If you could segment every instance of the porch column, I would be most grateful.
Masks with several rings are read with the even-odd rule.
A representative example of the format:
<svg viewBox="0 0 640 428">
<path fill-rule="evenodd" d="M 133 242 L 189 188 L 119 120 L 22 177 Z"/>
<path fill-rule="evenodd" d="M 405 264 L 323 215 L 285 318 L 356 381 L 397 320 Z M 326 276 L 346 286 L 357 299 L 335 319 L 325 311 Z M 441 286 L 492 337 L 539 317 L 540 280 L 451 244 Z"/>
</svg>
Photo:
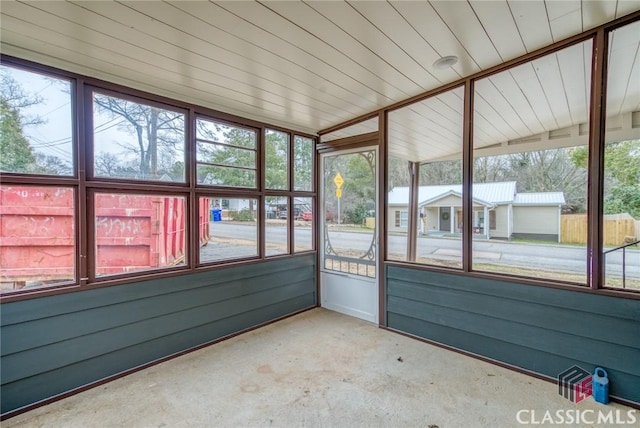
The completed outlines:
<svg viewBox="0 0 640 428">
<path fill-rule="evenodd" d="M 489 211 L 487 207 L 488 206 L 484 206 L 484 224 L 483 226 L 486 238 L 489 239 L 490 237 L 490 228 L 489 230 L 490 224 Z"/>
<path fill-rule="evenodd" d="M 455 207 L 451 206 L 450 209 L 450 231 L 451 233 L 455 233 L 456 229 L 455 228 L 455 216 L 456 210 L 455 212 Z"/>
<path fill-rule="evenodd" d="M 512 206 L 510 203 L 508 206 L 508 217 L 507 215 L 508 221 L 508 234 L 507 239 L 510 240 L 512 239 L 513 219 L 513 211 Z"/>
<path fill-rule="evenodd" d="M 411 177 L 409 197 L 408 216 L 407 239 L 407 261 L 416 261 L 417 237 L 417 226 L 420 221 L 418 213 L 419 197 L 419 163 L 415 162 L 408 162 L 409 173 Z"/>
</svg>

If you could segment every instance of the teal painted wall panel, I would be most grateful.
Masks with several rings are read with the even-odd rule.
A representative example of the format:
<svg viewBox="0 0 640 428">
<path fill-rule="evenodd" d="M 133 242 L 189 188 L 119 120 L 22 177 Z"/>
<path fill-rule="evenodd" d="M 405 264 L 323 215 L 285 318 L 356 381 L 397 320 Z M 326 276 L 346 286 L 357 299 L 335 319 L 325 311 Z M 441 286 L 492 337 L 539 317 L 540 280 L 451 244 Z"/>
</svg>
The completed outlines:
<svg viewBox="0 0 640 428">
<path fill-rule="evenodd" d="M 79 360 L 90 359 L 116 350 L 116 346 L 122 348 L 133 346 L 141 342 L 151 340 L 222 320 L 239 313 L 249 312 L 295 297 L 303 296 L 310 293 L 305 283 L 299 282 L 285 286 L 271 289 L 177 312 L 169 312 L 165 315 L 157 316 L 114 328 L 100 329 L 93 333 L 9 355 L 3 355 L 2 359 L 3 383 L 10 382 L 24 377 L 31 376 L 71 364 Z M 39 357 L 45 352 L 48 358 L 43 362 Z"/>
<path fill-rule="evenodd" d="M 593 364 L 580 360 L 570 360 L 563 356 L 520 346 L 507 342 L 455 329 L 392 313 L 388 315 L 390 324 L 394 325 L 393 329 L 419 337 L 425 338 L 425 331 L 429 334 L 429 340 L 440 343 L 480 356 L 519 367 L 534 373 L 541 374 L 555 378 L 558 374 L 574 364 L 578 365 L 591 372 L 596 368 Z M 623 397 L 632 397 L 638 394 L 638 389 L 633 377 L 608 367 L 608 374 L 616 396 Z"/>
<path fill-rule="evenodd" d="M 28 300 L 2 305 L 2 343 L 0 363 L 2 390 L 2 414 L 141 365 L 247 329 L 300 310 L 316 305 L 316 279 L 315 254 L 288 258 L 183 276 Z M 69 305 L 65 305 L 65 297 L 69 299 Z"/>
<path fill-rule="evenodd" d="M 640 301 L 568 290 L 475 278 L 467 276 L 400 267 L 386 266 L 386 314 L 388 327 L 544 375 L 552 377 L 575 364 L 592 372 L 597 365 L 607 369 L 611 380 L 610 391 L 612 395 L 640 403 Z"/>
<path fill-rule="evenodd" d="M 208 287 L 221 284 L 227 284 L 255 277 L 262 277 L 270 273 L 283 273 L 296 268 L 305 267 L 308 273 L 315 268 L 315 254 L 285 258 L 247 265 L 233 266 L 212 271 L 207 271 L 191 274 L 137 282 L 122 286 L 99 288 L 90 291 L 94 294 L 88 295 L 81 292 L 51 296 L 44 299 L 35 299 L 16 302 L 2 306 L 0 317 L 3 326 L 63 314 L 141 299 L 165 293 L 175 293 L 204 286 Z"/>
<path fill-rule="evenodd" d="M 309 307 L 315 304 L 312 295 L 306 295 L 248 313 L 241 314 L 225 319 L 224 323 L 217 322 L 138 344 L 132 347 L 122 349 L 87 360 L 82 360 L 72 365 L 67 366 L 16 382 L 3 385 L 3 404 L 9 409 L 19 408 L 27 404 L 47 398 L 72 389 L 132 368 L 197 346 L 208 341 L 213 337 L 221 338 L 245 329 L 247 325 L 258 325 L 287 314 L 291 307 Z M 23 397 L 29 397 L 30 401 L 25 403 Z"/>
<path fill-rule="evenodd" d="M 518 299 L 513 299 L 506 295 L 494 295 L 490 298 L 486 298 L 487 294 L 474 291 L 436 286 L 427 287 L 423 284 L 396 279 L 390 282 L 388 289 L 388 297 L 412 295 L 412 301 L 427 302 L 432 305 L 441 306 L 453 310 L 463 311 L 496 318 L 515 320 L 523 324 L 539 327 L 550 330 L 555 330 L 577 336 L 630 346 L 637 345 L 638 340 L 633 333 L 637 331 L 638 326 L 637 322 L 630 319 L 616 317 L 586 312 L 579 307 L 567 312 L 567 308 L 542 304 L 540 301 L 533 301 Z M 476 305 L 478 299 L 486 299 L 486 305 Z M 584 316 L 588 318 L 589 322 L 585 322 L 585 318 L 579 316 L 580 312 L 584 312 Z"/>
<path fill-rule="evenodd" d="M 598 314 L 636 321 L 640 320 L 640 305 L 637 300 L 619 298 L 574 291 L 566 289 L 559 289 L 521 284 L 507 281 L 502 281 L 470 277 L 462 274 L 434 272 L 423 270 L 392 266 L 387 266 L 387 276 L 388 280 L 398 279 L 419 284 L 430 284 L 431 286 L 462 290 L 489 296 L 505 296 L 513 300 L 536 301 L 542 301 L 545 306 L 556 306 L 562 308 L 572 307 L 585 312 Z"/>
<path fill-rule="evenodd" d="M 99 330 L 104 330 L 167 314 L 188 310 L 209 304 L 247 295 L 273 287 L 278 287 L 282 270 L 243 279 L 241 283 L 234 281 L 228 283 L 200 284 L 197 287 L 174 291 L 174 284 L 156 288 L 156 294 L 117 303 L 113 303 L 100 307 L 93 306 L 84 310 L 62 313 L 47 317 L 49 329 L 45 331 L 37 328 L 40 318 L 15 324 L 3 324 L 3 354 L 12 354 L 29 348 L 34 340 L 43 345 L 81 336 Z M 309 268 L 304 266 L 291 269 L 286 272 L 288 283 L 309 281 Z M 117 305 L 120 316 L 116 318 L 112 317 L 114 305 Z M 37 333 L 40 337 L 33 337 Z"/>
</svg>

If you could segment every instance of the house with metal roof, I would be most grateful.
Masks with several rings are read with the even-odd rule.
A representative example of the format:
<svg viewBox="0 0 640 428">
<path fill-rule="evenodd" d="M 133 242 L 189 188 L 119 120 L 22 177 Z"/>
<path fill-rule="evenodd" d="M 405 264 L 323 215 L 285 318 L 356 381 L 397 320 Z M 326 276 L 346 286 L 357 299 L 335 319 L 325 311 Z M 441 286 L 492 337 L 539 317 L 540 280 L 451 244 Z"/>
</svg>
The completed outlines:
<svg viewBox="0 0 640 428">
<path fill-rule="evenodd" d="M 507 239 L 516 238 L 528 238 L 548 240 L 558 240 L 560 235 L 560 222 L 561 208 L 566 203 L 563 192 L 518 193 L 516 181 L 479 183 L 473 185 L 473 233 L 482 237 Z M 463 226 L 462 215 L 462 186 L 458 184 L 447 185 L 421 186 L 418 193 L 419 232 L 424 235 L 458 235 L 462 233 Z M 408 225 L 408 211 L 409 187 L 395 187 L 389 194 L 388 199 L 389 209 L 388 230 L 398 232 L 406 232 Z"/>
</svg>

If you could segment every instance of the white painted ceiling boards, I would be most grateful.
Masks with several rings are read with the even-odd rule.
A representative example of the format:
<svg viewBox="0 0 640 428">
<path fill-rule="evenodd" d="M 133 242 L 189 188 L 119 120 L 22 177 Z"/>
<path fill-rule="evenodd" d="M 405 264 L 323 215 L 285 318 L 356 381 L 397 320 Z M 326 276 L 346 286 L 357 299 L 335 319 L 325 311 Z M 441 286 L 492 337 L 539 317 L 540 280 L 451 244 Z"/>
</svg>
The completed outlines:
<svg viewBox="0 0 640 428">
<path fill-rule="evenodd" d="M 524 0 L 520 1 L 211 1 L 2 1 L 0 5 L 0 52 L 242 116 L 312 133 L 400 101 L 496 65 L 640 9 L 640 0 Z M 542 140 L 551 131 L 578 127 L 586 121 L 585 72 L 589 64 L 588 46 L 578 45 L 529 66 L 487 79 L 477 87 L 487 116 L 498 115 L 508 126 L 494 124 L 481 129 L 475 145 L 507 148 L 508 142 L 536 135 Z M 640 91 L 640 26 L 615 35 L 610 60 L 621 77 L 609 86 L 611 107 L 622 124 L 625 114 L 640 110 L 638 99 Z M 432 108 L 425 104 L 395 118 L 391 144 L 393 154 L 414 159 L 443 158 L 453 152 L 424 150 L 408 139 L 411 135 L 432 135 L 436 131 L 427 124 L 443 122 L 429 115 Z M 535 109 L 539 117 L 527 111 L 528 90 L 547 93 L 548 106 Z M 432 67 L 437 58 L 449 55 L 460 57 L 457 64 L 444 70 Z M 565 72 L 578 64 L 584 65 L 582 75 Z"/>
</svg>

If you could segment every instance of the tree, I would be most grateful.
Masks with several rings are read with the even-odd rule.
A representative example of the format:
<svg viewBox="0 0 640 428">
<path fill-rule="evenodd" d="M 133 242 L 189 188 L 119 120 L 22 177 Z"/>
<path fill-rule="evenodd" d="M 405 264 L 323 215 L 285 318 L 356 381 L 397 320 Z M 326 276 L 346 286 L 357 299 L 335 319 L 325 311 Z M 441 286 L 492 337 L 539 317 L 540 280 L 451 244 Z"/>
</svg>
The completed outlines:
<svg viewBox="0 0 640 428">
<path fill-rule="evenodd" d="M 508 160 L 508 156 L 493 156 L 489 157 L 484 157 L 474 158 L 473 182 L 477 183 L 498 182 L 507 180 L 510 175 L 510 166 Z"/>
<path fill-rule="evenodd" d="M 359 202 L 370 206 L 374 204 L 376 199 L 375 188 L 375 158 L 367 156 L 373 152 L 361 152 L 354 155 L 346 155 L 347 164 L 344 170 L 345 184 L 343 185 L 344 193 L 354 197 Z M 373 207 L 368 208 L 373 210 Z"/>
<path fill-rule="evenodd" d="M 571 149 L 560 148 L 519 153 L 508 155 L 509 172 L 507 176 L 509 180 L 517 181 L 517 192 L 563 192 L 566 200 L 566 209 L 572 212 L 586 212 L 587 194 L 587 180 L 586 171 L 579 168 L 571 161 Z"/>
<path fill-rule="evenodd" d="M 312 190 L 313 177 L 312 177 L 314 153 L 313 150 L 313 140 L 299 136 L 295 136 L 294 141 L 294 155 L 293 162 L 294 184 L 295 190 Z"/>
<path fill-rule="evenodd" d="M 615 184 L 632 185 L 637 185 L 640 181 L 640 140 L 626 140 L 626 141 L 607 143 L 605 146 L 605 173 L 607 177 L 615 180 Z M 588 168 L 588 148 L 585 146 L 572 149 L 570 156 L 575 165 L 584 169 Z"/>
<path fill-rule="evenodd" d="M 123 163 L 119 157 L 110 152 L 101 152 L 95 156 L 94 163 L 95 173 L 100 176 L 112 177 L 135 176 L 137 166 L 134 161 L 133 165 L 130 163 Z"/>
<path fill-rule="evenodd" d="M 280 132 L 267 131 L 265 141 L 265 158 L 266 162 L 265 179 L 266 187 L 270 189 L 288 189 L 288 164 L 289 142 L 288 134 Z"/>
<path fill-rule="evenodd" d="M 462 165 L 460 160 L 452 160 L 450 161 L 444 161 L 428 162 L 420 164 L 419 173 L 419 180 L 420 186 L 458 184 L 462 182 Z M 410 169 L 408 160 L 391 156 L 388 163 L 388 173 L 389 191 L 396 187 L 406 187 L 410 185 L 411 179 Z"/>
<path fill-rule="evenodd" d="M 42 119 L 35 117 L 28 117 L 20 113 L 22 109 L 41 102 L 41 98 L 37 96 L 32 96 L 24 91 L 12 76 L 7 68 L 1 67 L 0 73 L 0 170 L 12 172 L 33 172 L 36 165 L 36 159 L 33 149 L 24 134 L 23 129 L 25 125 L 43 123 Z"/>
<path fill-rule="evenodd" d="M 613 187 L 606 196 L 604 203 L 604 214 L 610 214 L 627 213 L 636 219 L 640 221 L 640 186 L 622 185 L 621 186 Z"/>
<path fill-rule="evenodd" d="M 26 108 L 43 102 L 42 96 L 35 94 L 31 94 L 25 91 L 17 81 L 12 76 L 8 67 L 0 67 L 0 97 L 10 108 L 15 110 L 19 115 L 21 127 L 45 124 L 45 120 L 38 116 L 24 114 L 23 111 Z"/>
<path fill-rule="evenodd" d="M 0 67 L 0 170 L 12 172 L 57 175 L 71 175 L 73 170 L 69 163 L 56 156 L 36 151 L 25 133 L 25 129 L 29 127 L 34 128 L 45 124 L 46 120 L 40 116 L 26 113 L 30 107 L 35 106 L 44 102 L 42 96 L 25 91 L 12 75 L 11 67 Z M 62 144 L 70 145 L 68 138 L 53 142 L 45 142 L 40 147 L 53 147 Z M 50 84 L 59 84 L 60 80 L 44 78 L 50 81 Z"/>
<path fill-rule="evenodd" d="M 515 181 L 517 185 L 517 191 L 522 193 L 541 192 L 561 192 L 565 195 L 566 205 L 565 209 L 574 212 L 585 212 L 587 191 L 586 172 L 577 167 L 571 159 L 571 149 L 560 148 L 516 153 L 512 154 L 476 158 L 474 162 L 473 183 L 481 183 L 507 181 Z"/>
<path fill-rule="evenodd" d="M 340 199 L 340 218 L 344 214 L 347 221 L 353 221 L 359 219 L 363 213 L 375 209 L 375 159 L 369 156 L 372 152 L 357 153 L 340 155 L 325 158 L 325 162 L 323 174 L 323 179 L 327 190 L 325 196 L 325 207 L 327 211 L 327 218 L 338 214 L 338 202 L 334 180 L 338 172 L 343 177 L 344 183 L 341 188 L 342 197 Z"/>
<path fill-rule="evenodd" d="M 409 167 L 409 161 L 395 156 L 390 156 L 388 159 L 387 169 L 388 185 L 388 190 L 391 191 L 396 187 L 406 187 L 410 185 L 411 179 Z"/>
<path fill-rule="evenodd" d="M 603 210 L 605 214 L 630 213 L 635 219 L 640 219 L 640 140 L 626 140 L 626 141 L 607 143 L 605 147 L 604 161 L 605 165 L 604 190 L 605 197 Z M 571 152 L 571 159 L 575 165 L 586 172 L 588 165 L 588 147 L 578 147 Z"/>
<path fill-rule="evenodd" d="M 36 160 L 33 150 L 28 140 L 24 137 L 20 114 L 16 108 L 13 108 L 5 98 L 4 93 L 0 100 L 0 170 L 11 172 L 31 172 L 34 168 Z"/>
<path fill-rule="evenodd" d="M 256 152 L 257 140 L 255 132 L 250 130 L 222 125 L 206 121 L 199 121 L 198 130 L 198 138 L 208 142 L 198 144 L 198 159 L 201 164 L 198 169 L 199 181 L 208 184 L 218 184 L 226 186 L 245 187 L 256 187 L 256 174 L 254 170 L 257 166 Z M 267 131 L 265 138 L 265 182 L 268 189 L 288 190 L 288 179 L 289 175 L 288 160 L 291 150 L 288 134 L 276 131 Z M 297 136 L 294 141 L 295 148 L 294 171 L 297 186 L 303 183 L 303 188 L 310 190 L 313 153 L 312 144 L 308 144 L 309 141 Z M 304 182 L 308 183 L 305 188 Z"/>
<path fill-rule="evenodd" d="M 57 156 L 47 155 L 43 153 L 36 153 L 35 156 L 37 166 L 36 167 L 34 172 L 45 174 L 54 175 L 72 175 L 73 171 L 72 167 L 67 163 L 62 160 Z"/>
<path fill-rule="evenodd" d="M 627 186 L 638 186 L 640 183 L 640 140 L 629 140 L 615 143 L 610 143 L 605 146 L 605 173 L 610 173 L 613 178 L 617 180 L 620 185 Z"/>
<path fill-rule="evenodd" d="M 137 160 L 137 165 L 134 173 L 120 169 L 108 169 L 112 173 L 128 173 L 124 176 L 145 179 L 161 179 L 166 176 L 173 180 L 184 181 L 184 168 L 180 171 L 175 171 L 173 167 L 184 152 L 185 141 L 184 132 L 184 114 L 148 105 L 100 94 L 94 94 L 94 102 L 97 112 L 104 115 L 111 121 L 117 121 L 116 126 L 122 131 L 134 136 L 134 142 L 120 142 L 119 144 L 123 151 L 117 155 L 120 163 L 125 162 L 129 153 L 134 154 Z M 98 166 L 98 157 L 103 154 L 96 152 L 94 160 L 96 171 L 100 173 L 105 170 Z M 108 130 L 95 125 L 94 134 Z M 158 167 L 164 163 L 164 169 Z M 167 159 L 162 163 L 162 157 Z"/>
<path fill-rule="evenodd" d="M 360 201 L 353 206 L 346 209 L 345 208 L 344 215 L 347 223 L 355 224 L 360 225 L 364 224 L 368 215 L 368 210 L 365 204 Z"/>
<path fill-rule="evenodd" d="M 460 160 L 453 160 L 451 161 L 444 161 L 425 163 L 420 166 L 420 181 L 421 185 L 438 185 L 457 184 L 462 183 L 462 164 Z"/>
<path fill-rule="evenodd" d="M 203 138 L 214 143 L 212 144 L 198 144 L 198 160 L 203 163 L 198 169 L 199 182 L 203 182 L 207 184 L 217 184 L 228 186 L 252 188 L 256 186 L 256 156 L 255 152 L 256 144 L 256 135 L 254 131 L 241 128 L 222 126 L 215 124 L 208 126 L 212 122 L 199 121 L 198 134 Z"/>
</svg>

